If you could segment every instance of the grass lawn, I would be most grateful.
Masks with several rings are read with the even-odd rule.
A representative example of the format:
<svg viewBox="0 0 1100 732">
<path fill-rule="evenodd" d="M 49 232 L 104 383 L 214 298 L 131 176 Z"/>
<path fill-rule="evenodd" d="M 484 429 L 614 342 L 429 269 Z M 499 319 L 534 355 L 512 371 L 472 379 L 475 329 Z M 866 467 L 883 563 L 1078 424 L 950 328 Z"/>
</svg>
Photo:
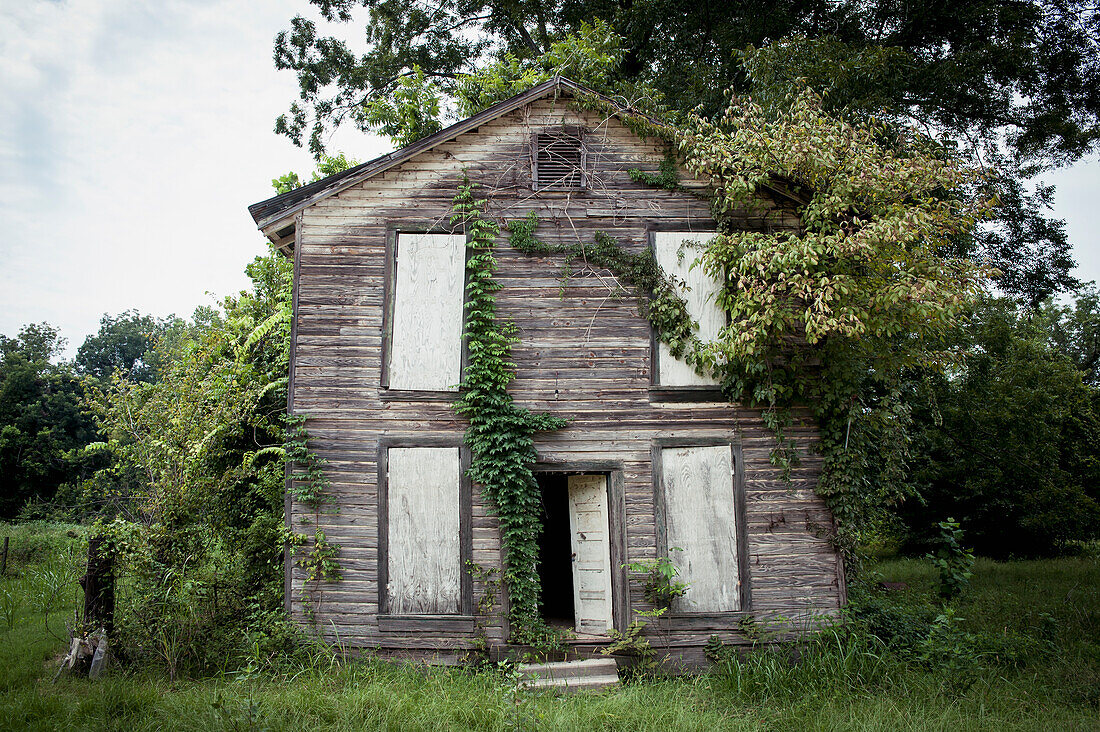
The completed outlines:
<svg viewBox="0 0 1100 732">
<path fill-rule="evenodd" d="M 829 632 L 802 646 L 799 663 L 791 665 L 789 650 L 757 653 L 745 662 L 730 658 L 711 673 L 690 678 L 641 681 L 605 693 L 563 697 L 517 693 L 513 678 L 504 670 L 479 672 L 417 668 L 368 660 L 340 663 L 325 655 L 283 673 L 234 674 L 169 684 L 159 669 L 115 669 L 98 682 L 65 677 L 51 684 L 79 592 L 71 582 L 79 573 L 78 528 L 54 525 L 0 526 L 0 535 L 12 536 L 12 559 L 0 586 L 0 729 L 237 730 L 379 729 L 396 730 L 486 729 L 593 730 L 833 730 L 1100 730 L 1100 560 L 1093 556 L 1044 561 L 978 562 L 969 595 L 948 619 L 933 601 L 934 576 L 929 562 L 891 559 L 872 567 L 884 579 L 908 583 L 908 589 L 888 595 L 852 588 L 862 620 L 876 635 Z"/>
</svg>

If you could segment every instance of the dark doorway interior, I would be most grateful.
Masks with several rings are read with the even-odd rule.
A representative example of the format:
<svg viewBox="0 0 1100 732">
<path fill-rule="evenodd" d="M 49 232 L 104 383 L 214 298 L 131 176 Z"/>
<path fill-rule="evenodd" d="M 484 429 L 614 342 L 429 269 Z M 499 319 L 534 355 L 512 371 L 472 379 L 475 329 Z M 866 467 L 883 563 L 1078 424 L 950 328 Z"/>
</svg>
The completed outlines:
<svg viewBox="0 0 1100 732">
<path fill-rule="evenodd" d="M 544 510 L 542 535 L 539 544 L 539 578 L 542 590 L 542 616 L 549 624 L 573 627 L 575 620 L 571 540 L 570 533 L 567 476 L 563 474 L 543 473 L 536 476 L 543 500 Z"/>
</svg>

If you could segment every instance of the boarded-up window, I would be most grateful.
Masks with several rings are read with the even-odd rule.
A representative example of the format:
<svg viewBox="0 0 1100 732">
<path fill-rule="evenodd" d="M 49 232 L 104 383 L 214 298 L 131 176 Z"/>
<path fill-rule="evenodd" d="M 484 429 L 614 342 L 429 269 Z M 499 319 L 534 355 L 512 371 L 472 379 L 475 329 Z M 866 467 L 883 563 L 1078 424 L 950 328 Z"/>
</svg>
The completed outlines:
<svg viewBox="0 0 1100 732">
<path fill-rule="evenodd" d="M 677 601 L 676 609 L 683 612 L 715 612 L 741 610 L 732 450 L 729 445 L 702 447 L 671 447 L 662 450 L 661 465 L 665 515 L 665 532 L 670 559 L 680 570 L 679 580 L 689 584 L 688 592 Z"/>
<path fill-rule="evenodd" d="M 387 578 L 386 593 L 388 612 L 392 614 L 454 614 L 459 612 L 461 577 L 460 520 L 460 474 L 459 447 L 416 448 L 389 448 L 388 453 L 387 498 Z"/>
<path fill-rule="evenodd" d="M 586 186 L 585 162 L 586 158 L 583 142 L 582 131 L 578 128 L 567 128 L 540 132 L 533 134 L 532 171 L 535 190 L 561 190 L 580 189 Z"/>
<path fill-rule="evenodd" d="M 716 296 L 720 288 L 719 283 L 704 272 L 701 265 L 691 266 L 700 254 L 699 246 L 708 239 L 710 235 L 688 232 L 654 232 L 654 248 L 657 261 L 664 271 L 687 285 L 687 289 L 679 291 L 687 305 L 688 314 L 699 326 L 698 337 L 704 341 L 715 340 L 726 323 L 725 315 L 716 301 Z M 714 386 L 718 383 L 712 378 L 698 374 L 693 367 L 682 361 L 673 357 L 665 343 L 659 343 L 657 383 L 663 386 Z"/>
<path fill-rule="evenodd" d="M 465 237 L 460 235 L 403 233 L 397 236 L 395 249 L 396 271 L 392 309 L 387 387 L 397 390 L 432 391 L 455 391 L 460 380 L 465 254 Z"/>
</svg>

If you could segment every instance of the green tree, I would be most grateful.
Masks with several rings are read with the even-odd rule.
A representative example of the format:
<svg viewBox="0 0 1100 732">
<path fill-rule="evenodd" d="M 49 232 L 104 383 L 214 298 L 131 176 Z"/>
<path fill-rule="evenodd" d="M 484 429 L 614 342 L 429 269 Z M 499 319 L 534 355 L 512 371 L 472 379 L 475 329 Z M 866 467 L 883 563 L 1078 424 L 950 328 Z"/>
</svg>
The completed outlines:
<svg viewBox="0 0 1100 732">
<path fill-rule="evenodd" d="M 273 251 L 247 266 L 253 288 L 222 300 L 216 309 L 206 308 L 156 343 L 155 358 L 161 365 L 156 381 L 141 381 L 119 368 L 94 388 L 92 400 L 103 441 L 95 449 L 110 452 L 112 463 L 84 487 L 101 493 L 99 503 L 119 508 L 114 522 L 105 528 L 123 549 L 123 571 L 130 575 L 119 613 L 119 648 L 133 660 L 161 662 L 171 674 L 203 671 L 241 651 L 242 633 L 281 605 L 281 511 L 283 495 L 286 386 L 289 319 L 278 315 L 289 301 L 290 263 Z"/>
<path fill-rule="evenodd" d="M 762 8 L 758 3 L 632 0 L 310 0 L 328 22 L 363 25 L 366 51 L 357 54 L 340 38 L 319 34 L 317 24 L 300 16 L 275 41 L 275 65 L 298 75 L 299 97 L 277 121 L 276 130 L 321 155 L 328 130 L 343 123 L 386 134 L 402 145 L 436 129 L 451 114 L 467 115 L 557 72 L 651 111 L 663 106 L 715 116 L 724 107 L 727 88 L 750 93 L 764 106 L 781 102 L 802 82 L 822 93 L 825 110 L 857 120 L 876 118 L 896 126 L 917 125 L 979 157 L 999 175 L 989 181 L 1000 193 L 999 226 L 971 243 L 971 252 L 1005 272 L 1002 288 L 1033 305 L 1052 293 L 1075 287 L 1069 246 L 1058 222 L 1047 218 L 1048 191 L 1026 192 L 1020 182 L 1045 166 L 1069 163 L 1095 147 L 1100 126 L 1100 10 L 1088 1 L 986 0 L 959 5 L 805 1 Z"/>
<path fill-rule="evenodd" d="M 1059 305 L 1051 300 L 1043 305 L 1043 317 L 1049 331 L 1051 339 L 1058 351 L 1067 356 L 1082 373 L 1083 380 L 1093 388 L 1100 388 L 1100 294 L 1095 283 L 1089 283 L 1077 291 L 1072 305 Z"/>
<path fill-rule="evenodd" d="M 729 283 L 717 298 L 731 322 L 714 341 L 692 343 L 686 358 L 718 374 L 730 398 L 766 406 L 765 417 L 781 436 L 790 408 L 803 403 L 814 409 L 821 428 L 824 473 L 819 488 L 839 520 L 846 549 L 886 518 L 884 511 L 913 491 L 907 472 L 909 415 L 904 396 L 910 371 L 946 368 L 956 361 L 949 339 L 984 286 L 988 271 L 957 254 L 956 240 L 967 236 L 988 212 L 990 201 L 973 193 L 981 173 L 942 147 L 915 133 L 903 138 L 883 126 L 850 123 L 826 113 L 819 96 L 807 90 L 788 99 L 788 109 L 777 116 L 754 101 L 736 99 L 717 124 L 697 117 L 678 142 L 690 171 L 713 183 L 719 231 L 699 256 L 700 265 L 717 281 Z M 747 231 L 726 222 L 726 213 L 753 205 L 760 189 L 780 181 L 800 200 L 801 230 Z M 772 460 L 787 468 L 794 457 L 780 442 Z"/>
<path fill-rule="evenodd" d="M 724 91 L 732 85 L 745 92 L 751 83 L 740 56 L 747 53 L 758 78 L 775 77 L 777 87 L 789 90 L 793 79 L 806 77 L 812 87 L 826 91 L 827 109 L 857 106 L 911 119 L 938 129 L 983 136 L 1005 130 L 1013 147 L 1023 158 L 1063 162 L 1089 151 L 1100 133 L 1099 12 L 1093 3 L 1077 1 L 1055 3 L 1026 0 L 983 0 L 962 5 L 806 1 L 763 7 L 756 3 L 626 0 L 310 0 L 327 21 L 362 25 L 366 50 L 357 55 L 339 37 L 320 35 L 316 24 L 298 15 L 275 41 L 275 64 L 298 74 L 301 94 L 279 129 L 299 142 L 309 127 L 312 146 L 320 146 L 325 128 L 347 119 L 369 126 L 354 110 L 373 100 L 391 97 L 405 79 L 421 74 L 450 95 L 465 75 L 509 56 L 522 61 L 537 59 L 564 37 L 601 21 L 623 40 L 617 78 L 652 85 L 674 106 L 714 115 L 725 104 Z"/>
<path fill-rule="evenodd" d="M 923 485 L 920 500 L 908 502 L 902 512 L 914 543 L 928 545 L 936 533 L 937 523 L 953 516 L 958 520 L 977 551 L 994 557 L 1051 555 L 1065 550 L 1071 542 L 1100 537 L 1100 394 L 1086 385 L 1074 363 L 1050 344 L 1050 334 L 1041 319 L 1002 299 L 983 302 L 965 336 L 966 358 L 958 369 L 930 380 L 916 417 L 923 449 L 916 476 Z"/>
<path fill-rule="evenodd" d="M 0 517 L 11 520 L 30 499 L 51 500 L 60 485 L 79 479 L 83 466 L 75 452 L 94 438 L 94 425 L 81 409 L 82 392 L 79 380 L 69 364 L 53 362 L 64 349 L 64 341 L 56 328 L 45 323 L 25 325 L 15 339 L 0 335 L 0 502 Z"/>
<path fill-rule="evenodd" d="M 159 320 L 149 315 L 142 315 L 135 310 L 128 310 L 116 316 L 102 315 L 98 332 L 88 336 L 77 351 L 75 365 L 82 374 L 99 379 L 107 379 L 118 369 L 129 380 L 148 382 L 156 378 L 157 365 L 155 343 L 164 332 L 171 319 Z"/>
<path fill-rule="evenodd" d="M 104 506 L 102 531 L 110 536 L 123 555 L 122 571 L 128 575 L 120 605 L 118 649 L 131 661 L 158 662 L 172 675 L 220 668 L 262 648 L 272 654 L 288 652 L 289 635 L 281 633 L 283 548 L 289 538 L 282 519 L 289 431 L 286 412 L 291 313 L 292 261 L 272 249 L 246 266 L 252 288 L 224 299 L 215 307 L 198 308 L 190 321 L 168 320 L 145 361 L 159 364 L 156 380 L 143 382 L 132 370 L 114 368 L 107 379 L 88 382 L 102 441 L 88 449 L 111 454 L 112 462 L 84 486 Z M 315 178 L 354 164 L 341 155 L 329 159 Z M 292 173 L 275 180 L 276 186 L 296 186 L 298 177 Z"/>
</svg>

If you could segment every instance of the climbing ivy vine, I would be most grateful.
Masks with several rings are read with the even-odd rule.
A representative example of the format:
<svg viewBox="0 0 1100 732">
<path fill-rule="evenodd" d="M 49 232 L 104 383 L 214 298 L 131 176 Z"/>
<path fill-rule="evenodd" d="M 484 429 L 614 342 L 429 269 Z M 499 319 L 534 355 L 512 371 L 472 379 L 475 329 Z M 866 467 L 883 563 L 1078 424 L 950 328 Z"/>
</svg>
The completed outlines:
<svg viewBox="0 0 1100 732">
<path fill-rule="evenodd" d="M 308 573 L 303 583 L 301 597 L 311 618 L 321 601 L 321 582 L 339 581 L 342 575 L 338 557 L 340 545 L 331 543 L 324 532 L 317 524 L 321 511 L 332 499 L 328 492 L 331 483 L 324 470 L 326 461 L 309 447 L 309 435 L 305 425 L 306 419 L 305 415 L 288 415 L 285 445 L 285 457 L 290 470 L 289 492 L 293 498 L 311 509 L 313 513 L 314 529 L 311 546 L 298 559 L 296 563 Z M 309 536 L 288 530 L 284 540 L 296 550 L 311 542 Z"/>
<path fill-rule="evenodd" d="M 642 296 L 639 306 L 640 314 L 647 319 L 674 356 L 679 358 L 690 357 L 700 344 L 695 343 L 694 325 L 687 311 L 686 301 L 677 293 L 676 283 L 657 263 L 654 253 L 649 248 L 637 253 L 629 251 L 604 232 L 596 231 L 593 242 L 550 244 L 543 243 L 534 236 L 539 220 L 537 214 L 532 210 L 525 219 L 511 221 L 507 225 L 512 247 L 528 255 L 564 255 L 568 274 L 572 264 L 579 262 L 592 267 L 610 270 L 622 285 L 631 287 Z"/>
<path fill-rule="evenodd" d="M 540 587 L 537 568 L 538 542 L 541 531 L 542 499 L 531 467 L 537 459 L 532 437 L 538 432 L 564 428 L 569 421 L 552 415 L 536 414 L 516 405 L 506 389 L 515 377 L 515 366 L 511 359 L 511 346 L 517 342 L 515 324 L 497 316 L 496 294 L 502 287 L 494 278 L 497 267 L 494 248 L 499 226 L 482 215 L 486 200 L 474 198 L 475 184 L 465 177 L 454 200 L 452 224 L 462 226 L 468 238 L 465 333 L 468 359 L 455 411 L 469 420 L 465 441 L 471 453 L 470 478 L 482 487 L 485 496 L 494 506 L 499 520 L 504 556 L 503 577 L 510 601 L 509 618 L 513 642 L 531 643 L 546 635 L 539 613 Z"/>
</svg>

